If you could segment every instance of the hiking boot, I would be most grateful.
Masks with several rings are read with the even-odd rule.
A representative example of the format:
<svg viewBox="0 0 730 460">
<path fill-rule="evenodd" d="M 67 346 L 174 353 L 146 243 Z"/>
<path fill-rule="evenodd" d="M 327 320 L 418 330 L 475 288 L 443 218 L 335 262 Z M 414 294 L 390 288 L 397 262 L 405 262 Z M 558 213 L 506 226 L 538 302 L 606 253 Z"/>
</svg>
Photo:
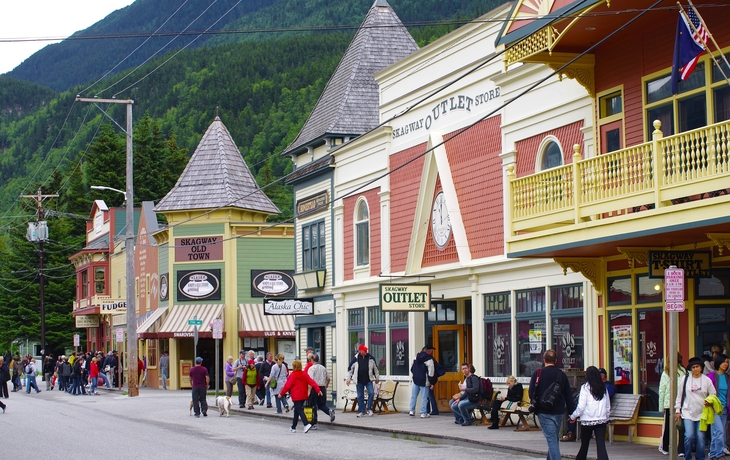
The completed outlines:
<svg viewBox="0 0 730 460">
<path fill-rule="evenodd" d="M 562 442 L 573 442 L 576 440 L 575 433 L 571 432 L 567 432 L 560 440 Z"/>
</svg>

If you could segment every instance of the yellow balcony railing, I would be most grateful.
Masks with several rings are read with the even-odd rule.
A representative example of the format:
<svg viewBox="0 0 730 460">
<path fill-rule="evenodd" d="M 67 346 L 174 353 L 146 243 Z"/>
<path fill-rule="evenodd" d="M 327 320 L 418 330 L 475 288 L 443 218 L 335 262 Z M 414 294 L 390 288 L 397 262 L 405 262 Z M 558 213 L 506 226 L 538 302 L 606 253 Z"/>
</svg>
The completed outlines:
<svg viewBox="0 0 730 460">
<path fill-rule="evenodd" d="M 654 121 L 653 141 L 588 159 L 582 159 L 578 145 L 574 147 L 573 163 L 525 177 L 515 178 L 513 172 L 509 171 L 509 195 L 511 236 L 521 233 L 538 231 L 562 226 L 575 225 L 591 220 L 608 219 L 621 215 L 685 203 L 693 199 L 708 198 L 728 193 L 730 186 L 730 122 L 724 122 L 663 138 L 660 121 Z"/>
</svg>

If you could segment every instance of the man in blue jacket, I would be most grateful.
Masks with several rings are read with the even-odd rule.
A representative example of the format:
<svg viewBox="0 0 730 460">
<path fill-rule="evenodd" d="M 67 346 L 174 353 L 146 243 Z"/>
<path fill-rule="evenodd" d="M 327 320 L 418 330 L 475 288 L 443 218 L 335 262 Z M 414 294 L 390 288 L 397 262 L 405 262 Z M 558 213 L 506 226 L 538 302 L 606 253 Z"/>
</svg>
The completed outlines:
<svg viewBox="0 0 730 460">
<path fill-rule="evenodd" d="M 413 383 L 409 414 L 411 416 L 415 416 L 415 409 L 418 396 L 421 395 L 420 415 L 421 419 L 430 417 L 427 408 L 429 389 L 431 389 L 435 383 L 435 368 L 433 356 L 434 348 L 430 344 L 425 347 L 424 351 L 419 352 L 413 362 L 411 369 Z"/>
<path fill-rule="evenodd" d="M 530 383 L 529 396 L 531 401 L 539 401 L 534 407 L 548 445 L 547 460 L 561 460 L 558 436 L 567 406 L 568 414 L 572 414 L 575 408 L 567 375 L 555 366 L 557 359 L 556 351 L 548 348 L 543 355 L 544 366 L 533 373 Z M 544 397 L 546 391 L 556 381 L 560 387 L 560 394 L 555 400 L 552 408 L 548 410 L 541 406 L 540 400 Z"/>
</svg>

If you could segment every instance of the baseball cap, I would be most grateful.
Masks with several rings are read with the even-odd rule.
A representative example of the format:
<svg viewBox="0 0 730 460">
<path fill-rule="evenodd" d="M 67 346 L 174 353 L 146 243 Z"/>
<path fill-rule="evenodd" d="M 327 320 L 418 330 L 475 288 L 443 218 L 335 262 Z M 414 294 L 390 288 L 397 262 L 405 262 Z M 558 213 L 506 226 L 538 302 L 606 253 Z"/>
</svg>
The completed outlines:
<svg viewBox="0 0 730 460">
<path fill-rule="evenodd" d="M 368 347 L 363 344 L 361 344 L 358 349 L 359 351 L 363 351 L 367 352 L 368 351 Z"/>
<path fill-rule="evenodd" d="M 425 346 L 425 350 L 435 350 L 435 349 L 430 343 Z"/>
<path fill-rule="evenodd" d="M 248 364 L 250 365 L 251 364 L 255 364 L 255 361 L 253 360 L 248 360 Z"/>
<path fill-rule="evenodd" d="M 605 368 L 599 368 L 599 373 L 607 376 L 607 372 Z"/>
<path fill-rule="evenodd" d="M 247 352 L 244 350 L 240 350 L 239 354 L 244 354 Z"/>
<path fill-rule="evenodd" d="M 196 357 L 195 362 L 197 364 L 201 364 L 203 360 L 202 357 Z"/>
</svg>

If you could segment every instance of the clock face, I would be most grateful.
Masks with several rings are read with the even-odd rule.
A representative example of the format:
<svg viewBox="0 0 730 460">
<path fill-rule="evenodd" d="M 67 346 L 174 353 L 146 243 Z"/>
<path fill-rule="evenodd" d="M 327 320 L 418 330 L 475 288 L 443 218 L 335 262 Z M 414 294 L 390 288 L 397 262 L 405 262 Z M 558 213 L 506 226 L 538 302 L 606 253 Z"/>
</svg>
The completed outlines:
<svg viewBox="0 0 730 460">
<path fill-rule="evenodd" d="M 432 210 L 432 233 L 435 244 L 440 248 L 445 248 L 451 234 L 451 224 L 445 200 L 444 192 L 439 192 L 435 197 Z"/>
</svg>

